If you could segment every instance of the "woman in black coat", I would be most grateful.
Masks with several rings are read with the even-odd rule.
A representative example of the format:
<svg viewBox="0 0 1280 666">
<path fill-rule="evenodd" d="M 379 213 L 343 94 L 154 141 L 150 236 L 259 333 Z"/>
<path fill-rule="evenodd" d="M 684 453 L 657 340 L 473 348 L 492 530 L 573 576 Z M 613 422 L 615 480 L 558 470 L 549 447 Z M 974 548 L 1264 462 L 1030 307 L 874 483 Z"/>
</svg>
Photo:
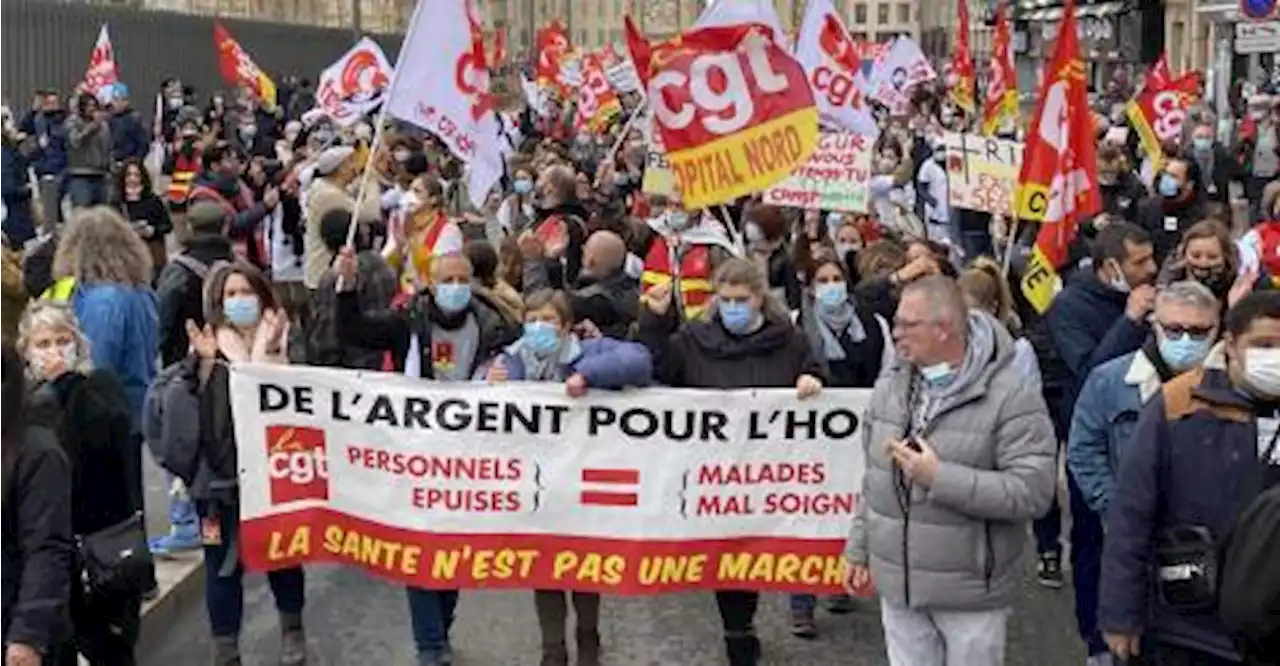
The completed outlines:
<svg viewBox="0 0 1280 666">
<path fill-rule="evenodd" d="M 115 200 L 122 213 L 132 224 L 135 230 L 148 246 L 152 256 L 154 272 L 157 276 L 167 261 L 166 238 L 172 231 L 173 227 L 169 211 L 165 202 L 154 193 L 150 177 L 142 161 L 136 158 L 130 158 L 124 162 L 117 177 Z"/>
<path fill-rule="evenodd" d="M 638 339 L 650 349 L 654 363 L 654 375 L 660 382 L 673 387 L 730 389 L 795 387 L 801 399 L 816 395 L 823 387 L 822 372 L 803 333 L 793 326 L 785 308 L 769 296 L 769 286 L 764 271 L 752 260 L 736 258 L 725 261 L 714 276 L 715 301 L 706 320 L 681 323 L 672 305 L 669 285 L 657 285 L 646 294 L 646 310 L 640 315 Z M 749 591 L 716 591 L 716 598 L 724 628 L 730 666 L 754 666 L 759 661 L 760 643 L 753 630 L 754 617 L 758 603 L 758 593 Z"/>
<path fill-rule="evenodd" d="M 30 305 L 21 320 L 18 345 L 34 384 L 29 417 L 54 432 L 70 465 L 71 531 L 77 537 L 86 537 L 131 519 L 141 510 L 142 499 L 136 489 L 141 487 L 137 453 L 130 454 L 130 447 L 136 447 L 131 437 L 131 410 L 123 387 L 113 373 L 92 370 L 87 342 L 79 330 L 71 310 L 64 305 L 43 301 Z M 93 666 L 130 666 L 135 663 L 134 649 L 138 638 L 143 587 L 152 587 L 149 574 L 136 591 L 125 593 L 88 592 L 82 584 L 79 561 L 68 564 L 74 583 L 69 593 L 73 640 L 63 655 L 64 663 L 75 664 L 75 654 L 83 654 Z"/>
<path fill-rule="evenodd" d="M 3 420 L 0 430 L 3 450 L 3 517 L 2 521 L 3 579 L 2 611 L 4 655 L 6 665 L 37 666 L 51 661 L 55 649 L 65 636 L 74 549 L 71 526 L 71 471 L 52 431 L 26 424 L 26 388 L 24 363 L 15 348 L 8 343 L 3 346 Z"/>
</svg>

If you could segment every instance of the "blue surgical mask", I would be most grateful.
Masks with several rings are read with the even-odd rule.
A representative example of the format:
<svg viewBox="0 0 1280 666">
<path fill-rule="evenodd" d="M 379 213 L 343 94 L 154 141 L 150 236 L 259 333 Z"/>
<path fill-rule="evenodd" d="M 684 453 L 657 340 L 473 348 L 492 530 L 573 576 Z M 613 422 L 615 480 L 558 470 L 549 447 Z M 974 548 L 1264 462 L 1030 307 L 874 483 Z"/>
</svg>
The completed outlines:
<svg viewBox="0 0 1280 666">
<path fill-rule="evenodd" d="M 949 363 L 945 362 L 940 362 L 931 365 L 920 367 L 919 370 L 924 381 L 927 386 L 934 389 L 942 388 L 950 384 L 955 378 L 955 371 Z"/>
<path fill-rule="evenodd" d="M 1181 187 L 1176 178 L 1172 175 L 1168 173 L 1161 173 L 1158 184 L 1158 191 L 1161 196 L 1169 198 L 1175 197 L 1179 194 Z"/>
<path fill-rule="evenodd" d="M 683 211 L 672 211 L 667 214 L 667 219 L 668 225 L 671 229 L 679 231 L 686 229 L 689 223 L 689 218 L 687 213 Z"/>
<path fill-rule="evenodd" d="M 629 175 L 625 172 L 620 172 L 614 174 L 614 180 L 615 186 L 619 187 L 624 186 L 630 182 Z"/>
<path fill-rule="evenodd" d="M 515 179 L 513 183 L 513 188 L 516 193 L 524 195 L 530 193 L 533 188 L 532 180 L 521 178 L 519 179 Z"/>
<path fill-rule="evenodd" d="M 471 300 L 471 287 L 470 283 L 459 284 L 448 283 L 436 285 L 433 290 L 435 303 L 440 310 L 447 313 L 453 313 L 460 312 L 468 306 Z"/>
<path fill-rule="evenodd" d="M 1204 137 L 1195 137 L 1193 140 L 1193 146 L 1197 152 L 1205 153 L 1211 150 L 1213 143 L 1212 138 Z"/>
<path fill-rule="evenodd" d="M 814 287 L 815 300 L 821 309 L 832 311 L 837 309 L 848 301 L 848 297 L 847 286 L 845 282 L 833 282 L 816 284 Z"/>
<path fill-rule="evenodd" d="M 1159 340 L 1158 349 L 1162 358 L 1169 368 L 1177 372 L 1181 372 L 1196 366 L 1206 358 L 1211 346 L 1211 338 L 1197 339 L 1184 332 L 1180 337 L 1174 338 L 1161 335 Z"/>
<path fill-rule="evenodd" d="M 233 326 L 243 328 L 251 326 L 257 323 L 260 317 L 260 302 L 256 296 L 233 296 L 225 299 L 223 307 L 225 317 Z"/>
<path fill-rule="evenodd" d="M 745 334 L 751 326 L 755 313 L 749 304 L 745 302 L 718 302 L 717 311 L 723 325 L 731 334 Z"/>
<path fill-rule="evenodd" d="M 548 354 L 556 350 L 560 342 L 560 333 L 552 323 L 542 321 L 524 322 L 522 339 L 525 346 L 537 354 Z"/>
</svg>

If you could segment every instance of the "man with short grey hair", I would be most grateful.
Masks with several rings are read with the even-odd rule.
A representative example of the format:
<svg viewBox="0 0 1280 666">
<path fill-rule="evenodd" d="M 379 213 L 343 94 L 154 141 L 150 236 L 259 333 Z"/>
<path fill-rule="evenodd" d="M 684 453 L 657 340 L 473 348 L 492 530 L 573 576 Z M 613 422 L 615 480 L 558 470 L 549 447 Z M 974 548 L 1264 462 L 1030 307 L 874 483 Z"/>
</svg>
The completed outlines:
<svg viewBox="0 0 1280 666">
<path fill-rule="evenodd" d="M 1140 349 L 1097 366 L 1089 375 L 1081 390 L 1072 419 L 1068 442 L 1067 463 L 1090 509 L 1104 515 L 1114 490 L 1120 450 L 1135 428 L 1142 406 L 1158 392 L 1162 384 L 1204 362 L 1218 336 L 1221 305 L 1212 292 L 1199 281 L 1185 280 L 1165 286 L 1157 293 L 1153 331 Z"/>
<path fill-rule="evenodd" d="M 1029 520 L 1046 512 L 1055 489 L 1053 428 L 1039 391 L 1021 378 L 1014 363 L 1014 340 L 986 313 L 968 311 L 958 285 L 946 276 L 928 276 L 905 286 L 892 326 L 897 361 L 876 380 L 863 431 L 867 472 L 846 551 L 850 571 L 847 586 L 861 589 L 873 580 L 880 597 L 889 660 L 892 666 L 995 666 L 1003 663 L 1007 617 L 1023 576 L 1020 560 Z"/>
</svg>

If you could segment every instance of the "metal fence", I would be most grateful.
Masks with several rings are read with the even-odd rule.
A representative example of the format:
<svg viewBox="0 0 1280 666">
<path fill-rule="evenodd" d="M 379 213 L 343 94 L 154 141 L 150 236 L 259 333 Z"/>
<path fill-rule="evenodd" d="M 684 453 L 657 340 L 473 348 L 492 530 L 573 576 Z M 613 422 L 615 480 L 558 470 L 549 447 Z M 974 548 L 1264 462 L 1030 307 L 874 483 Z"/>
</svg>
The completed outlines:
<svg viewBox="0 0 1280 666">
<path fill-rule="evenodd" d="M 195 87 L 201 100 L 216 90 L 230 87 L 219 76 L 212 17 L 40 0 L 5 0 L 0 6 L 0 85 L 4 98 L 19 115 L 26 109 L 35 90 L 47 87 L 68 93 L 83 78 L 100 25 L 108 24 L 122 81 L 129 85 L 135 105 L 145 114 L 150 115 L 150 101 L 164 77 L 176 76 Z M 275 78 L 290 74 L 313 79 L 356 41 L 351 30 L 228 19 L 221 21 L 259 66 Z M 402 38 L 398 35 L 372 35 L 394 62 Z"/>
</svg>

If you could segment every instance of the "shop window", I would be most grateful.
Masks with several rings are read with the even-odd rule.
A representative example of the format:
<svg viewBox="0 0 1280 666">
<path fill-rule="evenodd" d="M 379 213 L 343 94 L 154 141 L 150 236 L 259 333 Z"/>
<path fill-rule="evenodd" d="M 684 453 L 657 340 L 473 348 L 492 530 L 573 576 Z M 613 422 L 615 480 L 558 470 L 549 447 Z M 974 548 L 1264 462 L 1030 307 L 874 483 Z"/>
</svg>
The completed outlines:
<svg viewBox="0 0 1280 666">
<path fill-rule="evenodd" d="M 880 2 L 877 6 L 877 23 L 881 25 L 889 24 L 890 20 L 890 5 L 886 2 Z"/>
</svg>

